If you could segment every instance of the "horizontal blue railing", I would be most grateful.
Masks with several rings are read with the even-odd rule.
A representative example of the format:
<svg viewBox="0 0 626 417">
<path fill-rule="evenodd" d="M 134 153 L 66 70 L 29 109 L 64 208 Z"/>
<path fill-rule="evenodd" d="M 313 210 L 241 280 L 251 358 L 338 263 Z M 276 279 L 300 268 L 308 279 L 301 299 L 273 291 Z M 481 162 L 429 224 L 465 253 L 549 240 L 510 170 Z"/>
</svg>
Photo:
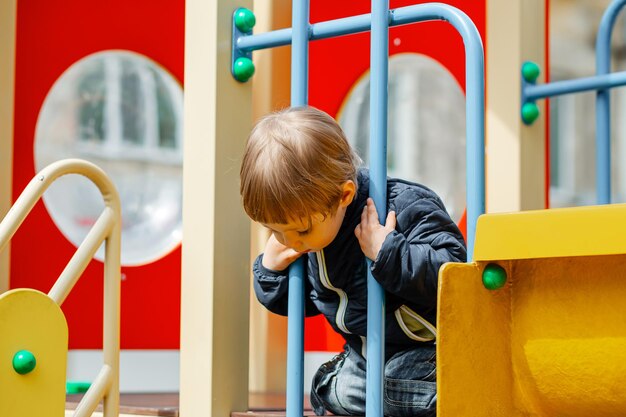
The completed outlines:
<svg viewBox="0 0 626 417">
<path fill-rule="evenodd" d="M 566 80 L 537 85 L 532 84 L 528 84 L 525 90 L 525 97 L 527 102 L 539 99 L 562 95 L 582 92 L 595 90 L 608 89 L 626 85 L 626 71 L 580 78 L 572 80 Z"/>
</svg>

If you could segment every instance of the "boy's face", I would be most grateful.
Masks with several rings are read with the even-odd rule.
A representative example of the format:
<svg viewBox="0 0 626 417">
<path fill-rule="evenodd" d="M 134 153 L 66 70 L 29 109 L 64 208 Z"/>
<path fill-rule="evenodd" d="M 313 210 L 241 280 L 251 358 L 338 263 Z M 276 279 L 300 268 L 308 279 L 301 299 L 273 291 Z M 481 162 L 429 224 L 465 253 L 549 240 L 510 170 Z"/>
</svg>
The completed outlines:
<svg viewBox="0 0 626 417">
<path fill-rule="evenodd" d="M 316 213 L 311 216 L 311 223 L 305 218 L 291 221 L 286 224 L 263 224 L 270 229 L 277 240 L 282 244 L 298 252 L 303 253 L 312 252 L 321 250 L 330 244 L 336 236 L 340 228 L 344 218 L 347 206 L 351 203 L 354 197 L 356 189 L 355 184 L 351 181 L 347 181 L 343 187 L 343 193 L 336 211 L 326 216 L 320 213 Z"/>
</svg>

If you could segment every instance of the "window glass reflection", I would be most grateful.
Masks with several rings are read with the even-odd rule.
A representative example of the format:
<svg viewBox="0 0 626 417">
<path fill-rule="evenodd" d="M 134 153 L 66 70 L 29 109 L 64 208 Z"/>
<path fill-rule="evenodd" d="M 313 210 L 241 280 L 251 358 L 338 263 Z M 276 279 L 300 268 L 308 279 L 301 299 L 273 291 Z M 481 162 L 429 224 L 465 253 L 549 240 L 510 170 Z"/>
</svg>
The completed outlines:
<svg viewBox="0 0 626 417">
<path fill-rule="evenodd" d="M 54 84 L 43 104 L 36 127 L 35 156 L 37 171 L 57 160 L 67 158 L 82 158 L 97 164 L 111 177 L 119 191 L 122 203 L 123 230 L 122 235 L 122 262 L 128 266 L 152 262 L 170 251 L 180 243 L 182 226 L 182 115 L 183 97 L 182 88 L 172 76 L 150 60 L 138 54 L 122 51 L 107 51 L 88 56 L 71 66 Z M 89 181 L 79 176 L 71 175 L 59 179 L 44 195 L 44 202 L 51 216 L 64 235 L 76 246 L 80 243 L 104 207 L 100 193 Z M 102 247 L 97 256 L 102 257 Z"/>
<path fill-rule="evenodd" d="M 465 208 L 465 98 L 462 89 L 446 68 L 427 56 L 416 54 L 399 54 L 391 57 L 389 63 L 388 149 L 387 154 L 388 175 L 422 183 L 437 192 L 443 200 L 452 218 L 459 221 Z M 369 158 L 369 90 L 370 80 L 368 72 L 355 85 L 345 100 L 338 118 L 348 137 L 367 166 Z"/>
</svg>

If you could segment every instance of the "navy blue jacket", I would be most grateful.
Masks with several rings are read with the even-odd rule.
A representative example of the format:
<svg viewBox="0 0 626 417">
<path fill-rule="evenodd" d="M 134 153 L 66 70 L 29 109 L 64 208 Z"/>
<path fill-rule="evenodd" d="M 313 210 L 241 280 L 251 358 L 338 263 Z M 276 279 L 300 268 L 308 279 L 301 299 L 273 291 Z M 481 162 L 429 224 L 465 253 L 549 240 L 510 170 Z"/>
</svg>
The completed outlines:
<svg viewBox="0 0 626 417">
<path fill-rule="evenodd" d="M 458 228 L 449 216 L 442 202 L 434 192 L 421 185 L 397 179 L 388 179 L 387 190 L 388 209 L 396 212 L 397 222 L 395 230 L 387 236 L 376 259 L 371 265 L 372 274 L 386 292 L 386 357 L 420 343 L 432 343 L 436 336 L 436 313 L 438 278 L 438 270 L 445 262 L 466 262 L 466 250 L 464 240 Z M 307 279 L 305 283 L 306 301 L 305 314 L 310 317 L 322 313 L 335 330 L 341 334 L 351 347 L 364 354 L 367 318 L 367 263 L 354 232 L 358 224 L 369 193 L 369 172 L 363 169 L 358 172 L 358 187 L 356 196 L 347 209 L 344 220 L 334 241 L 321 251 L 307 254 Z M 287 315 L 288 295 L 288 271 L 272 271 L 262 266 L 262 253 L 253 264 L 254 287 L 258 300 L 273 313 Z"/>
</svg>

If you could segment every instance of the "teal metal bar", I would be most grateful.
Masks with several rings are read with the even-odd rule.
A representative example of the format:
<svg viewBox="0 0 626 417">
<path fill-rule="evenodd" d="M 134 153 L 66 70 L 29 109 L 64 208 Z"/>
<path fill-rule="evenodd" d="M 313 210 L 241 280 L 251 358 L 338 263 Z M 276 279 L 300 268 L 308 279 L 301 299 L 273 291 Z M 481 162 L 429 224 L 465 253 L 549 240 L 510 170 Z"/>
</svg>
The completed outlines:
<svg viewBox="0 0 626 417">
<path fill-rule="evenodd" d="M 303 413 L 304 377 L 304 308 L 305 304 L 304 283 L 306 276 L 305 256 L 296 260 L 289 268 L 288 311 L 288 326 L 286 408 L 286 417 L 302 417 Z M 308 102 L 308 48 L 309 26 L 309 5 L 308 0 L 292 0 L 292 24 L 293 30 L 291 64 L 291 106 L 305 106 Z"/>
<path fill-rule="evenodd" d="M 598 89 L 596 96 L 596 186 L 598 204 L 609 204 L 611 200 L 611 145 L 610 141 L 611 127 L 610 92 L 608 88 Z M 596 73 L 599 77 L 611 72 L 611 36 L 618 14 L 626 4 L 626 0 L 617 0 L 610 4 L 603 15 L 598 31 L 596 42 Z"/>
<path fill-rule="evenodd" d="M 557 81 L 538 85 L 528 83 L 525 89 L 526 102 L 528 102 L 549 97 L 595 90 L 606 91 L 612 88 L 626 85 L 626 71 L 586 77 L 570 80 Z"/>
<path fill-rule="evenodd" d="M 370 180 L 369 195 L 373 200 L 377 210 L 380 224 L 384 224 L 387 216 L 387 151 L 388 101 L 388 36 L 389 12 L 388 0 L 371 0 L 372 14 L 370 53 L 370 139 L 369 143 L 370 155 Z M 366 417 L 383 416 L 383 388 L 385 348 L 385 295 L 383 289 L 371 273 L 371 260 L 368 259 L 368 275 L 367 280 L 368 296 L 367 300 L 366 381 Z"/>
</svg>

